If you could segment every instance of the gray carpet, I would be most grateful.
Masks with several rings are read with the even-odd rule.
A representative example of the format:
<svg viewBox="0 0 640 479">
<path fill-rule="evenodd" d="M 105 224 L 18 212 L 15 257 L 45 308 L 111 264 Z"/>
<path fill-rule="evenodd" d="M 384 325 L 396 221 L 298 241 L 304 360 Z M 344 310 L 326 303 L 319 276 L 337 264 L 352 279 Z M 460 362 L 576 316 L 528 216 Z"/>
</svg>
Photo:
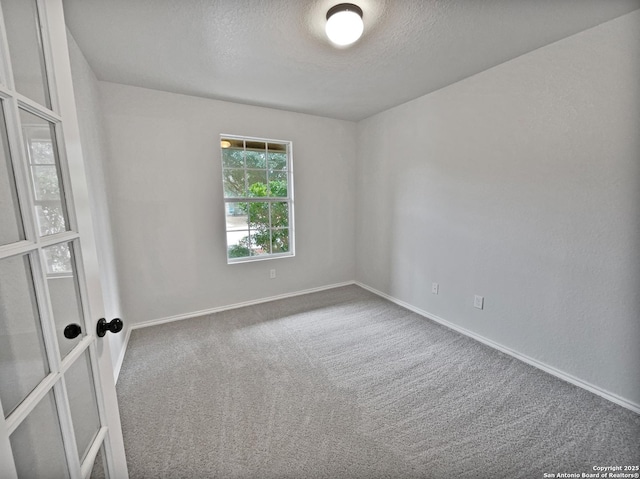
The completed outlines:
<svg viewBox="0 0 640 479">
<path fill-rule="evenodd" d="M 131 478 L 454 478 L 542 478 L 544 473 L 590 473 L 595 465 L 627 465 L 640 463 L 640 416 L 441 326 L 355 286 L 350 286 L 133 331 L 117 386 Z"/>
</svg>

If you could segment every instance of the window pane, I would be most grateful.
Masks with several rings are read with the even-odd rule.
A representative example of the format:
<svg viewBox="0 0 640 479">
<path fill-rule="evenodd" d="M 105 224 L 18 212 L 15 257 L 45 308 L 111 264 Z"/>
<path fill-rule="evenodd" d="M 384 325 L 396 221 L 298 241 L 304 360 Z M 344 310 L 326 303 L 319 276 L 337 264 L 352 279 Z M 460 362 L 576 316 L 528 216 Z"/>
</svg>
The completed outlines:
<svg viewBox="0 0 640 479">
<path fill-rule="evenodd" d="M 250 231 L 251 240 L 252 244 L 251 253 L 252 256 L 257 256 L 266 254 L 270 254 L 271 250 L 270 241 L 270 233 L 268 227 L 260 226 L 259 228 L 253 229 L 253 227 Z"/>
<path fill-rule="evenodd" d="M 248 203 L 250 232 L 251 238 L 252 254 L 255 255 L 269 253 L 270 251 L 270 235 L 269 237 L 270 219 L 269 214 L 270 208 L 270 204 L 266 202 L 251 202 L 253 203 Z"/>
<path fill-rule="evenodd" d="M 284 202 L 275 202 L 271 204 L 271 227 L 276 228 L 276 227 L 285 228 L 289 226 L 289 216 L 288 203 Z"/>
<path fill-rule="evenodd" d="M 265 151 L 266 147 L 266 143 L 262 141 L 247 140 L 245 141 L 246 149 L 249 150 L 256 150 Z"/>
<path fill-rule="evenodd" d="M 267 168 L 267 153 L 264 149 L 264 142 L 262 145 L 262 151 L 258 151 L 250 150 L 245 151 L 244 155 L 247 162 L 247 168 Z"/>
<path fill-rule="evenodd" d="M 287 157 L 286 153 L 276 152 L 271 152 L 271 150 L 268 154 L 268 168 L 271 170 L 287 170 Z"/>
<path fill-rule="evenodd" d="M 21 110 L 20 115 L 24 140 L 26 144 L 29 163 L 33 184 L 33 194 L 40 236 L 44 236 L 66 231 L 68 223 L 63 201 L 63 192 L 55 142 L 55 132 L 53 124 L 27 111 Z"/>
<path fill-rule="evenodd" d="M 13 433 L 10 438 L 14 458 L 19 478 L 68 478 L 69 474 L 66 461 L 61 432 L 56 409 L 53 391 L 50 391 L 41 401 Z"/>
<path fill-rule="evenodd" d="M 49 372 L 45 351 L 29 258 L 25 255 L 8 258 L 0 261 L 0 365 L 0 395 L 5 415 L 9 415 L 41 381 Z"/>
<path fill-rule="evenodd" d="M 247 170 L 247 179 L 249 187 L 248 196 L 251 197 L 262 197 L 267 196 L 267 170 Z"/>
<path fill-rule="evenodd" d="M 247 203 L 226 203 L 226 227 L 227 231 L 238 230 L 248 231 L 248 217 L 247 215 L 248 207 Z"/>
<path fill-rule="evenodd" d="M 271 172 L 270 170 L 269 175 L 269 195 L 273 197 L 288 197 L 288 175 L 286 171 L 277 171 Z"/>
<path fill-rule="evenodd" d="M 262 227 L 269 227 L 269 203 L 265 202 L 252 202 L 248 204 L 249 222 L 252 229 Z"/>
<path fill-rule="evenodd" d="M 289 229 L 275 229 L 271 231 L 272 243 L 272 253 L 280 253 L 289 252 Z"/>
<path fill-rule="evenodd" d="M 79 290 L 75 271 L 72 246 L 69 242 L 49 247 L 43 249 L 46 261 L 47 279 L 54 319 L 61 357 L 65 357 L 82 339 L 86 333 L 84 326 Z M 71 324 L 79 324 L 84 332 L 74 338 L 70 339 L 64 336 L 65 327 Z"/>
<path fill-rule="evenodd" d="M 241 149 L 225 148 L 227 149 L 222 149 L 222 160 L 224 168 L 244 168 L 244 151 Z"/>
<path fill-rule="evenodd" d="M 237 258 L 248 257 L 251 255 L 249 241 L 249 232 L 248 231 L 243 231 L 227 232 L 227 236 L 228 258 Z"/>
<path fill-rule="evenodd" d="M 249 228 L 248 219 L 248 203 L 226 203 L 226 223 L 227 235 L 228 257 L 233 258 L 246 257 L 250 256 Z"/>
<path fill-rule="evenodd" d="M 2 0 L 2 6 L 14 77 L 15 85 L 17 91 L 44 106 L 51 108 L 46 77 L 42 44 L 35 0 Z"/>
<path fill-rule="evenodd" d="M 246 197 L 245 176 L 245 169 L 223 169 L 223 175 L 224 197 Z"/>
<path fill-rule="evenodd" d="M 22 225 L 22 221 L 17 194 L 16 185 L 8 142 L 4 115 L 3 102 L 0 102 L 0 226 L 0 245 L 8 244 L 19 241 L 25 238 Z"/>
<path fill-rule="evenodd" d="M 240 139 L 226 138 L 221 138 L 221 148 L 223 149 L 232 148 L 237 149 L 244 150 L 244 140 Z"/>
<path fill-rule="evenodd" d="M 82 357 L 78 358 L 69 369 L 65 375 L 65 379 L 72 419 L 80 460 L 83 461 L 100 428 L 100 422 L 94 385 L 89 356 L 89 352 L 85 351 Z"/>
<path fill-rule="evenodd" d="M 271 152 L 277 152 L 286 153 L 287 151 L 287 144 L 285 143 L 268 143 L 268 150 Z"/>
</svg>

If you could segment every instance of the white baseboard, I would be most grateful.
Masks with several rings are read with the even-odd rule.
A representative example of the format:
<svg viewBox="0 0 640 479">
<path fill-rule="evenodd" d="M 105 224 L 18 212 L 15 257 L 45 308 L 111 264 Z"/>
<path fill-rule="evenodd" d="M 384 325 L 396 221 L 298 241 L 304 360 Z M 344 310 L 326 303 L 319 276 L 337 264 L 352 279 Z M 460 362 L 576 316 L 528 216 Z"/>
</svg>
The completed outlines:
<svg viewBox="0 0 640 479">
<path fill-rule="evenodd" d="M 273 301 L 312 293 L 345 286 L 355 284 L 355 281 L 346 281 L 348 282 L 337 283 L 309 289 L 273 296 L 217 307 L 207 309 L 194 312 L 176 315 L 158 319 L 146 321 L 132 325 L 130 329 L 138 329 L 165 323 L 207 315 L 220 312 Z"/>
<path fill-rule="evenodd" d="M 509 348 L 464 328 L 456 325 L 446 320 L 387 294 L 360 282 L 354 281 L 355 284 L 377 295 L 424 317 L 431 320 L 491 347 L 567 382 L 579 387 L 587 390 L 599 396 L 634 412 L 640 414 L 640 405 L 598 387 L 530 357 Z"/>
<path fill-rule="evenodd" d="M 133 329 L 133 325 L 127 329 L 124 341 L 121 348 L 120 352 L 113 371 L 114 375 L 114 383 L 118 384 L 117 383 L 122 365 L 123 363 L 126 351 L 131 334 L 131 330 Z"/>
</svg>

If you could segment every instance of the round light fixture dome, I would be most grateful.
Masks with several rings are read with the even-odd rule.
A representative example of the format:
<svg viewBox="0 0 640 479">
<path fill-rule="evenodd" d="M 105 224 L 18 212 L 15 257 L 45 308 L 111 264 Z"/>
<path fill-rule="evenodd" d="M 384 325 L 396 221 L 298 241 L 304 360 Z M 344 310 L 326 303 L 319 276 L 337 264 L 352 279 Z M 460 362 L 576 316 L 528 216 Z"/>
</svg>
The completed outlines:
<svg viewBox="0 0 640 479">
<path fill-rule="evenodd" d="M 363 13 L 361 8 L 356 5 L 348 3 L 345 3 L 336 5 L 327 11 L 326 33 L 331 42 L 339 46 L 344 46 L 352 44 L 359 39 L 363 32 Z"/>
</svg>

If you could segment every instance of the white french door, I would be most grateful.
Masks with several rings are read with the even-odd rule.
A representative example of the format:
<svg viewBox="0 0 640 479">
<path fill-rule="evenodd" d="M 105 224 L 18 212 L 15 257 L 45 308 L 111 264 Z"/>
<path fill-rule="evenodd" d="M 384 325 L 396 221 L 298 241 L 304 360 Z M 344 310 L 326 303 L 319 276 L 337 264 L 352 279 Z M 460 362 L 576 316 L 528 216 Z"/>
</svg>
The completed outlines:
<svg viewBox="0 0 640 479">
<path fill-rule="evenodd" d="M 105 476 L 115 479 L 128 478 L 108 344 L 96 334 L 96 325 L 104 310 L 93 229 L 88 204 L 88 193 L 80 143 L 61 0 L 0 0 L 0 478 L 63 478 L 80 479 Z"/>
</svg>

